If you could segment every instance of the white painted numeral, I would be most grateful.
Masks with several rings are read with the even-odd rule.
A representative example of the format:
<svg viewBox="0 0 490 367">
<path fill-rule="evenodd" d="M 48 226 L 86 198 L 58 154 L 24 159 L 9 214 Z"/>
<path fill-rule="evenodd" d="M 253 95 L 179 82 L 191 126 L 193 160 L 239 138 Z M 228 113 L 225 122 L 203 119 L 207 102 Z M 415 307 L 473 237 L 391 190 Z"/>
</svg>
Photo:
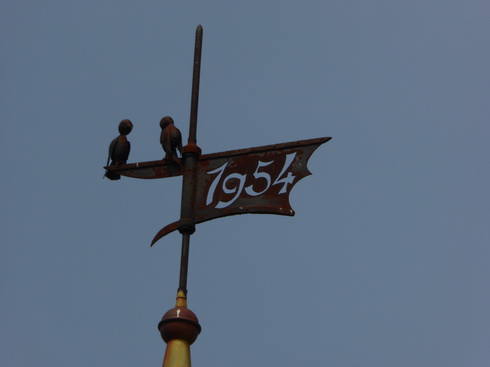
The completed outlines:
<svg viewBox="0 0 490 367">
<path fill-rule="evenodd" d="M 258 192 L 254 190 L 254 183 L 246 187 L 244 187 L 247 178 L 247 174 L 231 173 L 222 181 L 222 191 L 226 194 L 235 194 L 233 198 L 227 201 L 219 201 L 215 207 L 219 209 L 225 208 L 229 206 L 239 198 L 243 190 L 250 196 L 259 196 L 263 194 L 273 185 L 283 185 L 278 194 L 286 194 L 289 185 L 291 185 L 296 177 L 291 172 L 287 172 L 296 157 L 296 152 L 286 155 L 284 164 L 279 174 L 272 184 L 271 183 L 272 179 L 269 173 L 263 171 L 259 171 L 261 168 L 266 167 L 274 163 L 274 161 L 263 162 L 259 160 L 257 164 L 257 168 L 253 174 L 255 181 L 262 179 L 265 180 L 266 184 L 264 189 Z M 206 199 L 206 205 L 210 205 L 213 201 L 215 192 L 227 166 L 228 162 L 216 169 L 206 173 L 209 174 L 217 174 L 210 186 Z M 233 187 L 227 187 L 230 180 L 239 180 Z"/>
<path fill-rule="evenodd" d="M 283 178 L 281 178 L 281 177 L 286 171 L 294 160 L 294 159 L 296 155 L 296 151 L 295 153 L 291 153 L 286 155 L 285 163 L 280 173 L 277 178 L 274 182 L 273 185 L 282 184 L 284 185 L 279 192 L 279 194 L 283 194 L 287 192 L 287 186 L 288 184 L 292 184 L 295 178 L 295 176 L 293 176 L 291 172 L 288 172 L 287 176 Z"/>
<path fill-rule="evenodd" d="M 215 178 L 210 186 L 207 197 L 206 201 L 206 205 L 208 205 L 213 201 L 214 193 L 223 173 L 225 169 L 228 164 L 228 162 L 227 162 L 220 167 L 212 171 L 206 173 L 211 174 L 213 174 L 219 172 L 219 175 Z"/>
<path fill-rule="evenodd" d="M 221 201 L 216 205 L 216 208 L 221 209 L 221 208 L 225 208 L 232 204 L 240 195 L 243 189 L 245 183 L 246 177 L 246 175 L 242 175 L 237 173 L 233 173 L 226 177 L 224 181 L 223 182 L 222 188 L 224 193 L 227 194 L 231 194 L 236 193 L 234 197 L 230 200 L 225 202 Z M 227 186 L 227 182 L 233 179 L 238 179 L 239 181 L 239 185 L 232 188 L 228 188 Z"/>
<path fill-rule="evenodd" d="M 267 162 L 258 161 L 258 164 L 256 169 L 253 175 L 255 179 L 256 180 L 261 179 L 261 178 L 266 180 L 267 184 L 264 190 L 257 192 L 253 189 L 253 184 L 246 187 L 245 190 L 248 195 L 253 196 L 258 196 L 262 194 L 266 191 L 267 191 L 271 184 L 271 178 L 269 174 L 265 172 L 258 172 L 259 168 L 268 166 L 269 165 L 273 163 L 273 161 Z"/>
</svg>

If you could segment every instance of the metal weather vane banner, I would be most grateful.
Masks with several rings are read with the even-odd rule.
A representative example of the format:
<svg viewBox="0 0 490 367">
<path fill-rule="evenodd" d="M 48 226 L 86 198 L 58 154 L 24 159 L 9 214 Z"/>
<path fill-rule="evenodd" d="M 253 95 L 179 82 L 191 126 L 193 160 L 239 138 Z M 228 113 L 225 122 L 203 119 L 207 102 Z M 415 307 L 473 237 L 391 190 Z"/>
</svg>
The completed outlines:
<svg viewBox="0 0 490 367">
<path fill-rule="evenodd" d="M 200 155 L 196 167 L 193 198 L 188 198 L 192 203 L 192 220 L 195 225 L 216 218 L 246 213 L 273 214 L 293 216 L 294 212 L 289 202 L 289 195 L 293 186 L 303 178 L 311 174 L 307 167 L 307 162 L 314 151 L 322 144 L 330 140 L 330 137 L 320 138 L 251 148 L 204 155 Z M 155 179 L 182 175 L 182 169 L 173 162 L 157 161 L 131 164 L 112 167 L 105 167 L 110 171 L 124 176 L 143 179 Z M 182 224 L 180 220 L 165 226 L 153 239 L 152 244 L 171 232 L 179 229 Z"/>
<path fill-rule="evenodd" d="M 274 145 L 227 152 L 210 155 L 201 161 L 198 167 L 198 176 L 195 209 L 195 219 L 197 223 L 224 216 L 247 213 L 260 213 L 290 215 L 295 215 L 289 203 L 289 194 L 292 187 L 302 178 L 311 174 L 307 168 L 307 162 L 314 150 L 329 138 L 322 138 Z"/>
<path fill-rule="evenodd" d="M 144 179 L 156 179 L 183 175 L 181 219 L 164 227 L 154 238 L 151 245 L 172 231 L 178 230 L 193 233 L 197 224 L 216 218 L 239 214 L 252 213 L 287 215 L 292 216 L 294 212 L 289 203 L 289 194 L 291 189 L 300 179 L 311 174 L 307 168 L 308 159 L 319 146 L 332 138 L 327 137 L 217 153 L 202 155 L 196 139 L 202 40 L 202 26 L 196 29 L 190 124 L 188 144 L 182 148 L 182 138 L 171 117 L 166 116 L 159 122 L 162 129 L 160 141 L 166 154 L 165 160 L 126 164 L 129 152 L 130 145 L 126 138 L 127 132 L 120 128 L 121 136 L 111 143 L 109 154 L 115 164 L 106 166 L 106 178 L 117 179 L 122 176 Z M 120 140 L 127 143 L 123 153 L 117 154 L 118 150 L 114 142 Z M 177 156 L 177 149 L 182 152 L 181 162 Z"/>
</svg>

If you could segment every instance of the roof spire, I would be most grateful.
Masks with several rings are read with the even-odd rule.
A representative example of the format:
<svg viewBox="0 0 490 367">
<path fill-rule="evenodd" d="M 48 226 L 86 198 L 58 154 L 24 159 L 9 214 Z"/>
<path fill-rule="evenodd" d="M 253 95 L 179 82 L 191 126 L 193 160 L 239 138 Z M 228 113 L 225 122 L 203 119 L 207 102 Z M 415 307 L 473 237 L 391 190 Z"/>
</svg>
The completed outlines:
<svg viewBox="0 0 490 367">
<path fill-rule="evenodd" d="M 185 292 L 180 288 L 177 293 L 176 302 L 176 306 L 165 313 L 158 326 L 162 338 L 167 344 L 166 350 L 163 363 L 163 367 L 191 367 L 190 346 L 197 338 L 201 330 L 197 316 L 192 311 L 187 308 L 187 301 Z"/>
</svg>

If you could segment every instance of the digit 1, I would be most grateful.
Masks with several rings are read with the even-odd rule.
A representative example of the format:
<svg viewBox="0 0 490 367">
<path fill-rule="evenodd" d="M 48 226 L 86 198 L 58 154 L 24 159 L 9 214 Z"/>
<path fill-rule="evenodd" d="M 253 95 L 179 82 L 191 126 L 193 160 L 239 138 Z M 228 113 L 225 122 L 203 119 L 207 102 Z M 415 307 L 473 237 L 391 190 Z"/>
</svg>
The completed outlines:
<svg viewBox="0 0 490 367">
<path fill-rule="evenodd" d="M 208 205 L 213 201 L 214 193 L 219 182 L 223 174 L 225 169 L 228 164 L 228 162 L 227 162 L 220 167 L 212 171 L 207 172 L 207 174 L 213 174 L 219 172 L 220 172 L 218 176 L 215 178 L 210 186 L 207 197 L 206 201 L 206 205 Z"/>
</svg>

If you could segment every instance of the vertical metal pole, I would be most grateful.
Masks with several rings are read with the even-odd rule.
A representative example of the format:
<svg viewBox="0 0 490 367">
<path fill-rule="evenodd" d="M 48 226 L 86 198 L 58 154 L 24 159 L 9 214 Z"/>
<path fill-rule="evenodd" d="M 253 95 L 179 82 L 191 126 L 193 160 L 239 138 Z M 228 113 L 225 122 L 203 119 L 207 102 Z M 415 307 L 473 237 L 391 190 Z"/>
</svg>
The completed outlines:
<svg viewBox="0 0 490 367">
<path fill-rule="evenodd" d="M 179 290 L 182 290 L 186 295 L 187 291 L 187 284 L 188 264 L 189 254 L 190 234 L 188 233 L 182 233 L 182 239 L 181 262 L 180 271 L 179 286 Z"/>
<path fill-rule="evenodd" d="M 201 25 L 199 25 L 196 30 L 195 48 L 194 55 L 193 77 L 192 90 L 191 108 L 190 119 L 190 126 L 188 142 L 190 144 L 196 144 L 197 140 L 196 138 L 197 134 L 197 121 L 198 111 L 199 91 L 200 75 L 201 57 L 202 45 L 203 33 L 203 29 Z"/>
<path fill-rule="evenodd" d="M 188 144 L 183 148 L 182 157 L 183 182 L 182 187 L 181 214 L 179 230 L 182 235 L 182 245 L 179 284 L 177 295 L 176 306 L 165 314 L 158 326 L 161 335 L 167 346 L 163 363 L 163 367 L 191 367 L 190 352 L 190 345 L 194 342 L 201 330 L 198 320 L 194 313 L 187 309 L 187 302 L 186 298 L 190 237 L 195 231 L 194 214 L 195 191 L 196 185 L 196 170 L 201 150 L 196 144 L 197 118 L 198 108 L 199 86 L 202 40 L 202 26 L 198 25 L 196 32 L 191 107 L 190 124 Z"/>
<path fill-rule="evenodd" d="M 196 168 L 201 151 L 197 144 L 197 124 L 200 77 L 201 56 L 203 29 L 200 24 L 196 30 L 195 49 L 194 56 L 192 89 L 189 136 L 188 143 L 183 149 L 183 182 L 181 208 L 180 231 L 182 235 L 181 268 L 180 267 L 179 289 L 187 294 L 187 282 L 190 236 L 195 232 L 195 225 L 193 219 L 193 214 L 195 195 L 195 180 Z"/>
</svg>

